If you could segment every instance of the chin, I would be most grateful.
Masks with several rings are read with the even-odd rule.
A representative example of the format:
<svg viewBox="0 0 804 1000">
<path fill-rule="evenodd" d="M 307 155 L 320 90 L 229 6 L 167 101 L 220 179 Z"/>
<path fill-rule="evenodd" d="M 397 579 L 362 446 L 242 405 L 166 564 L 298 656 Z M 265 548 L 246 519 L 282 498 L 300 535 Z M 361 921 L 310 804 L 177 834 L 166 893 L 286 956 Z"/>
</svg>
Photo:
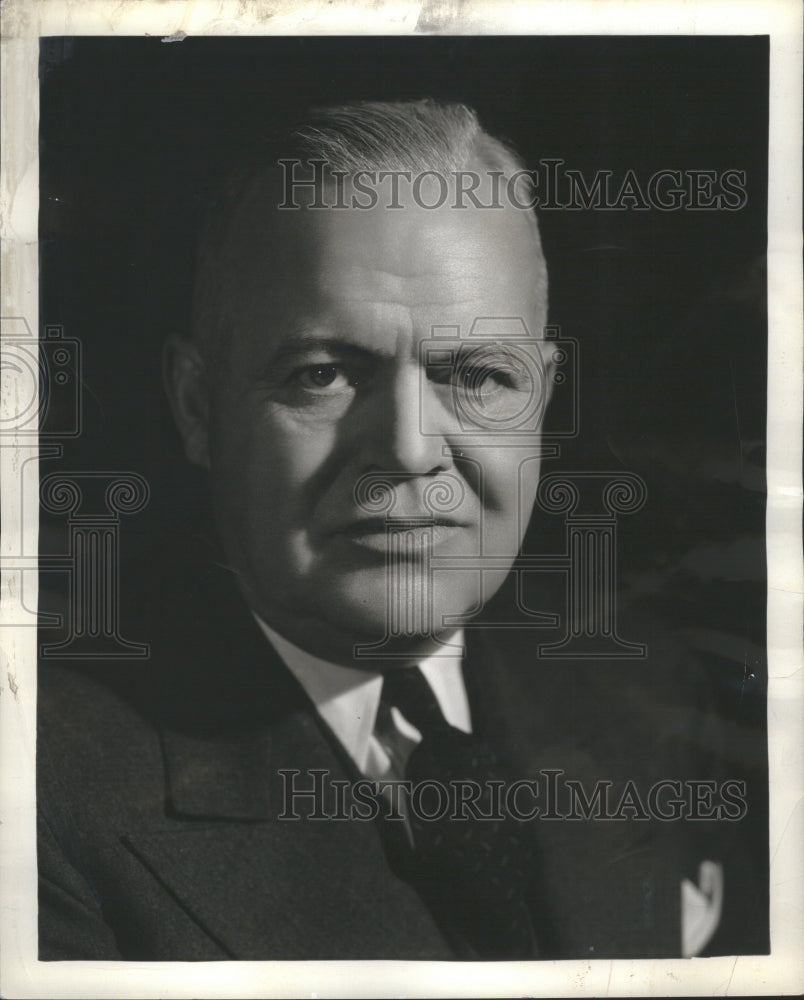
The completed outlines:
<svg viewBox="0 0 804 1000">
<path fill-rule="evenodd" d="M 359 643 L 379 642 L 386 638 L 395 642 L 416 642 L 453 631 L 459 624 L 449 620 L 457 617 L 472 616 L 499 586 L 499 582 L 485 594 L 481 594 L 479 571 L 435 572 L 429 581 L 412 573 L 397 594 L 390 593 L 384 568 L 381 572 L 348 574 L 337 580 L 332 580 L 319 590 L 319 608 L 326 608 L 325 617 L 338 632 L 351 632 Z"/>
</svg>

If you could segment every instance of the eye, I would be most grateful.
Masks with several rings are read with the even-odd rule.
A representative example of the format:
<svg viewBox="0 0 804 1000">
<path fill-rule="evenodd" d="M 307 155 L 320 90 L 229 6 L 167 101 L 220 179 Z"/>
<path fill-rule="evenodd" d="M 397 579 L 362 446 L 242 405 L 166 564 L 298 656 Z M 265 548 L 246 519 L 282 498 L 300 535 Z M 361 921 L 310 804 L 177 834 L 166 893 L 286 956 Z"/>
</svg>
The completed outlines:
<svg viewBox="0 0 804 1000">
<path fill-rule="evenodd" d="M 487 395 L 497 391 L 501 388 L 514 388 L 515 382 L 516 370 L 506 366 L 480 363 L 466 366 L 459 372 L 459 380 L 467 390 L 477 395 Z"/>
<path fill-rule="evenodd" d="M 326 390 L 335 391 L 347 388 L 351 382 L 339 364 L 319 364 L 305 366 L 297 371 L 294 376 L 301 386 L 311 392 L 321 392 Z"/>
<path fill-rule="evenodd" d="M 433 382 L 450 386 L 478 399 L 500 394 L 505 390 L 518 390 L 524 387 L 527 377 L 522 360 L 517 356 L 511 356 L 501 351 L 490 351 L 486 348 L 471 348 L 454 355 L 448 351 L 443 352 L 443 360 L 439 358 L 428 366 L 428 378 Z"/>
<path fill-rule="evenodd" d="M 436 382 L 449 385 L 467 395 L 471 395 L 477 398 L 487 397 L 498 393 L 505 389 L 519 388 L 520 372 L 514 367 L 495 362 L 478 361 L 474 363 L 463 362 L 452 368 L 430 373 L 430 378 Z"/>
</svg>

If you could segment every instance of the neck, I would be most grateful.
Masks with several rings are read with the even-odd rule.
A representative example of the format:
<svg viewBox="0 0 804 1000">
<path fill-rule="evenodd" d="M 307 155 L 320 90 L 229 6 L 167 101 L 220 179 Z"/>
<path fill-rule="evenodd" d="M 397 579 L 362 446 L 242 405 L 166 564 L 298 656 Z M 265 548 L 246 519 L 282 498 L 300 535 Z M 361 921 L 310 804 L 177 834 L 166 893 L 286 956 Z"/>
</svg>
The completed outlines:
<svg viewBox="0 0 804 1000">
<path fill-rule="evenodd" d="M 460 629 L 448 629 L 437 635 L 396 637 L 377 643 L 376 637 L 361 636 L 329 628 L 295 627 L 252 608 L 252 612 L 258 621 L 304 652 L 327 662 L 372 673 L 383 673 L 390 669 L 413 665 L 433 656 L 458 657 L 463 655 L 463 637 Z"/>
</svg>

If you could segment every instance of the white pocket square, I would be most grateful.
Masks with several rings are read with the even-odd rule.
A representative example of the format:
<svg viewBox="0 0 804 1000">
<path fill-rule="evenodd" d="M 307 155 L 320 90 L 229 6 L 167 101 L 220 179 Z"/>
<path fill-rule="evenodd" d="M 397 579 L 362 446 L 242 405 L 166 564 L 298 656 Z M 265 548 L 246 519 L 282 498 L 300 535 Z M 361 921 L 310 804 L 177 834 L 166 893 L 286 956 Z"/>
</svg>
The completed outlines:
<svg viewBox="0 0 804 1000">
<path fill-rule="evenodd" d="M 719 923 L 722 911 L 724 878 L 722 864 L 705 859 L 699 866 L 698 875 L 698 886 L 686 878 L 681 881 L 681 911 L 682 953 L 683 957 L 693 957 L 700 953 L 713 935 Z"/>
</svg>

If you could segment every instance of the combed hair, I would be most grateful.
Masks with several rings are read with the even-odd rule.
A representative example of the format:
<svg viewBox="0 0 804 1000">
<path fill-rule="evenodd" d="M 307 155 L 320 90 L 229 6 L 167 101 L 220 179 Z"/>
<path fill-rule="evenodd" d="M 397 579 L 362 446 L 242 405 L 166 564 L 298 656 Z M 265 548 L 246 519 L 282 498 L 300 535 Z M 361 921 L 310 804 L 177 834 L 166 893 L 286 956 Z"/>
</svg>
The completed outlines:
<svg viewBox="0 0 804 1000">
<path fill-rule="evenodd" d="M 413 102 L 373 102 L 357 103 L 313 110 L 309 122 L 297 128 L 294 133 L 303 153 L 309 157 L 326 159 L 332 169 L 353 173 L 363 170 L 397 170 L 449 172 L 463 169 L 476 161 L 489 168 L 514 172 L 523 166 L 512 150 L 483 131 L 474 110 L 460 104 L 442 104 L 429 99 Z"/>
<path fill-rule="evenodd" d="M 227 246 L 237 226 L 237 214 L 259 184 L 274 176 L 278 185 L 279 160 L 325 161 L 327 173 L 353 175 L 361 171 L 432 171 L 446 175 L 477 166 L 499 172 L 506 179 L 525 169 L 522 161 L 509 145 L 483 131 L 475 111 L 465 105 L 427 100 L 388 102 L 358 102 L 312 109 L 301 120 L 279 130 L 254 147 L 229 176 L 207 212 L 199 242 L 193 310 L 193 333 L 205 358 L 222 363 L 225 344 L 222 321 L 227 280 L 224 258 Z M 534 280 L 547 310 L 547 275 L 534 211 L 526 212 L 533 228 L 535 241 Z M 532 182 L 524 172 L 516 180 L 517 197 L 522 205 L 532 198 Z"/>
</svg>

